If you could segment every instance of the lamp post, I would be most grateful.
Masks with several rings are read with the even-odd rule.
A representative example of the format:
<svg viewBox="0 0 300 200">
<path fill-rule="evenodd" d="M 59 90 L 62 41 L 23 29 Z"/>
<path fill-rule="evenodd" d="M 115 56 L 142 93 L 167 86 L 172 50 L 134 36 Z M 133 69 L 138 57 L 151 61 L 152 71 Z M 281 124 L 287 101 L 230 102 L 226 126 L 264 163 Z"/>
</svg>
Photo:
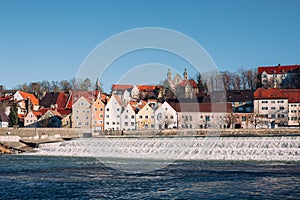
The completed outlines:
<svg viewBox="0 0 300 200">
<path fill-rule="evenodd" d="M 10 153 L 10 132 L 8 132 L 10 131 L 6 132 L 6 134 L 8 138 L 7 137 L 8 143 L 8 150 Z"/>
</svg>

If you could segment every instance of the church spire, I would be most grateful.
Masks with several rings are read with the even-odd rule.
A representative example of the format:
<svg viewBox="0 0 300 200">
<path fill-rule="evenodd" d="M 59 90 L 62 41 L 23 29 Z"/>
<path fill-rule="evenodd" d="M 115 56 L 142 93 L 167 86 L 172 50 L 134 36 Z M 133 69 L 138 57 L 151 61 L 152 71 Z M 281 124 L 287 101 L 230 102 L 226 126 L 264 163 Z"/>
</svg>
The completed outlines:
<svg viewBox="0 0 300 200">
<path fill-rule="evenodd" d="M 95 87 L 96 91 L 100 91 L 101 89 L 101 84 L 99 78 L 97 78 Z"/>
</svg>

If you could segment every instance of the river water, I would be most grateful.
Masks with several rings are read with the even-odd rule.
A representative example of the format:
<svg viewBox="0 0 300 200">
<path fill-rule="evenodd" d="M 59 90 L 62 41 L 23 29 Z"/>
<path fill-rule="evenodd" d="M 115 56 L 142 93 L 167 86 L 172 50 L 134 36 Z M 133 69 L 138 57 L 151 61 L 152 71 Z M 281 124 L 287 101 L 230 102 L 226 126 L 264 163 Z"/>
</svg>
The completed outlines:
<svg viewBox="0 0 300 200">
<path fill-rule="evenodd" d="M 66 199 L 300 199 L 300 162 L 284 161 L 215 161 L 211 160 L 177 161 L 157 160 L 158 165 L 165 167 L 152 171 L 143 173 L 139 173 L 119 171 L 103 163 L 109 163 L 115 165 L 123 165 L 130 159 L 108 159 L 110 158 L 97 159 L 90 157 L 55 156 L 13 155 L 1 155 L 0 168 L 0 199 L 55 199 L 59 198 Z M 139 161 L 132 160 L 129 162 L 142 162 L 140 158 Z"/>
</svg>

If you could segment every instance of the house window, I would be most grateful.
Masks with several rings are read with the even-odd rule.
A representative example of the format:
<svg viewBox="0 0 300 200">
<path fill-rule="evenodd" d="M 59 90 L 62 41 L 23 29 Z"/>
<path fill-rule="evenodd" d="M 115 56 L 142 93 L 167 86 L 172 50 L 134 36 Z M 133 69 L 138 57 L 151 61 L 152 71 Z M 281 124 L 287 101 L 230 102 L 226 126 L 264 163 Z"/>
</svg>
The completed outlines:
<svg viewBox="0 0 300 200">
<path fill-rule="evenodd" d="M 246 116 L 242 116 L 242 121 L 246 121 Z"/>
<path fill-rule="evenodd" d="M 128 119 L 128 117 L 129 116 L 125 115 L 125 119 Z"/>
<path fill-rule="evenodd" d="M 102 124 L 104 122 L 101 120 L 99 120 L 99 123 Z"/>
<path fill-rule="evenodd" d="M 131 126 L 134 126 L 135 125 L 134 122 L 131 122 Z"/>
<path fill-rule="evenodd" d="M 192 116 L 190 116 L 190 121 L 192 121 Z"/>
<path fill-rule="evenodd" d="M 271 103 L 275 103 L 275 101 L 271 101 Z"/>
<path fill-rule="evenodd" d="M 134 119 L 134 115 L 131 115 L 131 119 Z"/>
<path fill-rule="evenodd" d="M 262 103 L 268 103 L 268 101 L 262 101 Z"/>
<path fill-rule="evenodd" d="M 205 120 L 208 121 L 210 121 L 210 116 L 205 116 Z"/>
<path fill-rule="evenodd" d="M 157 116 L 157 120 L 161 120 L 162 118 L 162 114 L 160 112 Z"/>
<path fill-rule="evenodd" d="M 106 115 L 106 118 L 109 118 L 109 115 Z"/>
<path fill-rule="evenodd" d="M 268 107 L 262 107 L 262 110 L 268 110 Z"/>
<path fill-rule="evenodd" d="M 108 125 L 109 125 L 109 122 L 105 123 Z"/>
<path fill-rule="evenodd" d="M 151 119 L 154 119 L 154 115 L 151 115 Z"/>
<path fill-rule="evenodd" d="M 276 118 L 276 116 L 277 115 L 273 114 L 271 116 L 272 119 Z"/>
<path fill-rule="evenodd" d="M 100 108 L 100 111 L 103 111 L 103 108 Z"/>
<path fill-rule="evenodd" d="M 117 118 L 120 118 L 120 115 L 117 115 Z"/>
<path fill-rule="evenodd" d="M 140 115 L 139 118 L 142 119 L 142 115 Z"/>
<path fill-rule="evenodd" d="M 93 109 L 96 111 L 99 109 L 95 108 Z"/>
<path fill-rule="evenodd" d="M 124 126 L 128 126 L 128 122 L 124 122 Z"/>
<path fill-rule="evenodd" d="M 147 116 L 146 114 L 145 119 L 148 119 L 148 115 Z"/>
<path fill-rule="evenodd" d="M 98 115 L 101 117 L 99 118 L 103 118 L 103 114 Z"/>
<path fill-rule="evenodd" d="M 80 122 L 76 123 L 79 125 L 77 126 L 81 126 L 82 123 Z"/>
<path fill-rule="evenodd" d="M 107 108 L 106 111 L 109 111 L 109 108 Z"/>
<path fill-rule="evenodd" d="M 151 128 L 154 128 L 154 124 L 151 124 Z"/>
<path fill-rule="evenodd" d="M 275 110 L 275 107 L 271 107 L 271 110 Z"/>
<path fill-rule="evenodd" d="M 89 119 L 88 115 L 87 117 L 86 115 L 86 119 Z"/>
<path fill-rule="evenodd" d="M 117 108 L 117 112 L 118 111 L 121 109 Z"/>
<path fill-rule="evenodd" d="M 280 110 L 284 110 L 284 107 L 279 107 Z"/>
</svg>

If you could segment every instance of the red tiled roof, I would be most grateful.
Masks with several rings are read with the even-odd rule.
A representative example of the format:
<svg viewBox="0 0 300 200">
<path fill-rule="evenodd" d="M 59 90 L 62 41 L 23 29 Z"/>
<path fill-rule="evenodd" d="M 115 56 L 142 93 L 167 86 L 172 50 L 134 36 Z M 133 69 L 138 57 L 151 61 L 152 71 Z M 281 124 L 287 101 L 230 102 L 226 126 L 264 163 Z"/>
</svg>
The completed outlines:
<svg viewBox="0 0 300 200">
<path fill-rule="evenodd" d="M 91 104 L 94 101 L 97 96 L 96 93 L 98 92 L 94 91 L 73 91 L 70 96 L 66 105 L 67 110 L 68 109 L 72 109 L 72 106 L 74 102 L 76 102 L 81 96 L 85 97 Z"/>
<path fill-rule="evenodd" d="M 258 88 L 254 93 L 254 99 L 287 99 L 287 96 L 282 93 L 280 89 L 276 88 L 267 88 L 269 89 L 262 88 Z"/>
<path fill-rule="evenodd" d="M 21 91 L 18 91 L 23 98 L 24 99 L 30 98 L 32 104 L 35 105 L 39 105 L 39 100 L 32 94 Z"/>
<path fill-rule="evenodd" d="M 285 73 L 291 70 L 293 70 L 299 68 L 300 68 L 300 65 L 287 65 L 285 66 L 262 66 L 258 67 L 258 74 L 260 74 L 264 72 L 264 71 L 268 74 L 280 74 Z"/>
<path fill-rule="evenodd" d="M 54 114 L 54 116 L 62 117 L 62 116 L 58 111 L 54 110 L 48 110 Z"/>
<path fill-rule="evenodd" d="M 198 87 L 197 83 L 192 79 L 188 80 L 182 80 L 182 82 L 178 85 L 182 87 L 183 87 L 187 85 L 188 83 L 194 88 Z"/>
<path fill-rule="evenodd" d="M 288 102 L 291 103 L 300 103 L 300 89 L 281 89 L 281 92 L 288 98 Z"/>
<path fill-rule="evenodd" d="M 71 113 L 73 111 L 71 109 L 59 108 L 57 110 L 56 108 L 57 112 L 58 112 L 62 115 L 67 115 Z M 53 110 L 55 109 L 47 108 L 40 108 L 39 111 L 40 113 L 44 114 L 49 110 Z"/>
<path fill-rule="evenodd" d="M 118 84 L 114 84 L 113 83 L 112 88 L 113 91 L 118 90 L 124 90 L 131 89 L 134 87 L 131 85 L 126 85 Z"/>
<path fill-rule="evenodd" d="M 65 108 L 67 105 L 68 100 L 70 96 L 70 95 L 69 93 L 61 92 L 60 92 L 57 98 L 56 103 L 59 109 L 60 108 Z"/>
<path fill-rule="evenodd" d="M 32 111 L 32 113 L 37 117 L 39 117 L 43 114 L 40 112 Z"/>
<path fill-rule="evenodd" d="M 23 119 L 24 118 L 24 114 L 18 114 L 18 118 L 21 119 Z"/>
<path fill-rule="evenodd" d="M 155 90 L 157 86 L 153 85 L 139 85 L 137 86 L 140 92 L 150 92 Z"/>
</svg>

